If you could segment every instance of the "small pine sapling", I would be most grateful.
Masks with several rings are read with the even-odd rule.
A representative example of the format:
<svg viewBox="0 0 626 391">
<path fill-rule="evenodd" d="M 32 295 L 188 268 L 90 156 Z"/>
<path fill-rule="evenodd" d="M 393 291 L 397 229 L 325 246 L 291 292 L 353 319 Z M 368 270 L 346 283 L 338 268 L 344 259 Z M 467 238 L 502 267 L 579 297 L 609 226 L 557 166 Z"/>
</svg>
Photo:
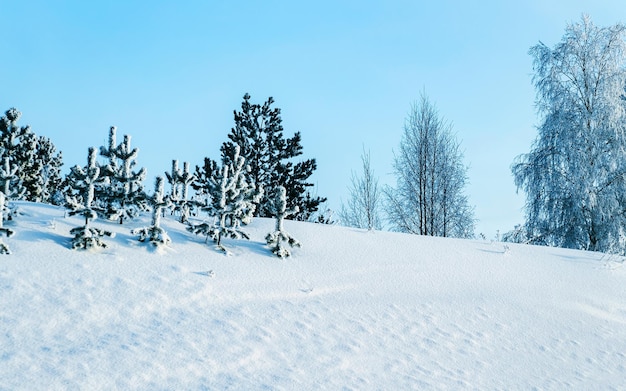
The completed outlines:
<svg viewBox="0 0 626 391">
<path fill-rule="evenodd" d="M 100 147 L 100 155 L 108 158 L 109 163 L 101 169 L 101 179 L 96 189 L 96 196 L 104 206 L 104 213 L 109 220 L 119 220 L 120 224 L 137 216 L 140 210 L 147 210 L 146 196 L 144 192 L 142 183 L 146 175 L 146 171 L 143 167 L 138 171 L 133 171 L 138 153 L 138 148 L 131 148 L 131 135 L 124 135 L 124 141 L 116 147 L 116 127 L 112 126 L 110 130 L 108 148 Z"/>
<path fill-rule="evenodd" d="M 276 190 L 274 197 L 269 207 L 276 220 L 275 231 L 266 235 L 266 242 L 274 254 L 281 258 L 289 257 L 291 254 L 288 248 L 283 246 L 283 242 L 287 242 L 290 247 L 301 247 L 301 243 L 284 230 L 283 223 L 285 217 L 292 215 L 298 212 L 298 208 L 297 206 L 289 210 L 287 208 L 286 190 L 283 186 L 279 186 Z"/>
<path fill-rule="evenodd" d="M 148 227 L 132 230 L 131 233 L 139 236 L 138 241 L 143 242 L 148 241 L 157 247 L 167 245 L 171 243 L 171 239 L 166 232 L 160 225 L 162 210 L 168 207 L 170 203 L 169 199 L 164 196 L 164 181 L 162 176 L 157 176 L 155 183 L 155 192 L 153 196 L 148 199 L 152 207 L 153 212 L 152 217 L 152 225 Z"/>
<path fill-rule="evenodd" d="M 187 222 L 191 214 L 192 209 L 196 206 L 196 202 L 189 199 L 189 187 L 196 179 L 194 175 L 189 172 L 189 162 L 184 162 L 182 173 L 178 166 L 178 160 L 172 160 L 172 168 L 170 173 L 165 172 L 168 182 L 171 187 L 171 191 L 169 198 L 171 201 L 172 214 L 176 213 L 180 214 L 180 222 L 183 223 Z"/>
<path fill-rule="evenodd" d="M 210 197 L 210 201 L 201 209 L 216 219 L 212 225 L 205 222 L 198 224 L 188 224 L 187 230 L 195 234 L 202 234 L 213 239 L 220 251 L 227 252 L 221 241 L 224 236 L 234 239 L 249 239 L 249 235 L 241 229 L 241 224 L 248 224 L 251 220 L 255 207 L 263 193 L 261 189 L 257 189 L 246 181 L 245 173 L 246 169 L 244 158 L 236 153 L 231 164 L 224 164 L 221 170 L 217 170 L 206 181 L 205 188 Z"/>
<path fill-rule="evenodd" d="M 85 217 L 85 225 L 74 228 L 69 232 L 74 236 L 72 239 L 72 249 L 88 249 L 94 247 L 106 247 L 106 244 L 100 240 L 101 237 L 106 236 L 114 237 L 114 233 L 90 226 L 90 221 L 97 217 L 97 211 L 92 205 L 94 197 L 94 187 L 99 177 L 100 171 L 96 164 L 96 153 L 95 148 L 89 148 L 88 163 L 86 168 L 75 166 L 71 168 L 71 172 L 68 177 L 71 188 L 82 191 L 82 202 L 75 197 L 67 197 L 67 206 L 71 209 L 69 216 L 78 215 Z"/>
</svg>

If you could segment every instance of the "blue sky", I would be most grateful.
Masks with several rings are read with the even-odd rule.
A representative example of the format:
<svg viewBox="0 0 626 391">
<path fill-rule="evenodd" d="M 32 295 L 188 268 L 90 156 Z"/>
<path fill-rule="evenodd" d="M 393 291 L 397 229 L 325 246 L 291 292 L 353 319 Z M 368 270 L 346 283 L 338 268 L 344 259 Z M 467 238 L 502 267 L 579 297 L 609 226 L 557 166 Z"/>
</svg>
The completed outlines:
<svg viewBox="0 0 626 391">
<path fill-rule="evenodd" d="M 134 145 L 140 148 L 138 163 L 148 169 L 147 188 L 152 189 L 154 178 L 170 168 L 172 158 L 200 165 L 204 156 L 216 158 L 233 124 L 233 110 L 238 109 L 246 91 L 260 104 L 272 95 L 281 109 L 286 136 L 301 131 L 305 156 L 317 158 L 318 168 L 313 178 L 319 195 L 329 197 L 328 206 L 336 210 L 346 198 L 351 171 L 359 170 L 362 147 L 370 150 L 373 167 L 382 184 L 393 184 L 393 150 L 398 148 L 405 118 L 423 90 L 443 116 L 451 122 L 464 149 L 470 184 L 466 190 L 479 220 L 476 231 L 490 238 L 522 222 L 523 194 L 517 194 L 509 168 L 516 155 L 528 152 L 535 133 L 534 89 L 531 84 L 532 62 L 527 50 L 540 41 L 552 46 L 562 38 L 567 23 L 579 21 L 582 13 L 588 13 L 597 26 L 626 22 L 626 9 L 620 1 L 394 1 L 126 1 L 0 1 L 3 22 L 0 45 L 2 55 L 0 110 L 16 107 L 23 113 L 21 124 L 30 124 L 37 134 L 49 137 L 64 154 L 65 168 L 86 163 L 87 147 L 105 145 L 109 126 L 117 125 L 119 134 L 131 134 Z"/>
</svg>

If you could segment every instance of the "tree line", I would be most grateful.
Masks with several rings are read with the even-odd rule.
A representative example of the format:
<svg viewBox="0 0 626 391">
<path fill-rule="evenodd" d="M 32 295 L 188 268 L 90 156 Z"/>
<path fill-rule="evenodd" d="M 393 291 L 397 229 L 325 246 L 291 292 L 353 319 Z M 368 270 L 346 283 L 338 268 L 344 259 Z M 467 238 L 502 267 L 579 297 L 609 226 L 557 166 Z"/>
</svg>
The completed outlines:
<svg viewBox="0 0 626 391">
<path fill-rule="evenodd" d="M 262 104 L 253 104 L 246 93 L 239 111 L 234 111 L 235 125 L 220 149 L 221 161 L 207 158 L 192 170 L 188 162 L 172 161 L 171 171 L 157 177 L 152 195 L 148 196 L 143 187 L 146 171 L 135 168 L 138 149 L 131 147 L 129 134 L 117 145 L 115 127 L 110 129 L 108 146 L 89 149 L 87 166 L 74 166 L 66 177 L 61 176 L 62 157 L 49 139 L 34 135 L 28 126 L 16 126 L 21 113 L 15 109 L 8 110 L 0 121 L 0 204 L 3 222 L 14 215 L 7 200 L 21 199 L 67 206 L 71 213 L 85 217 L 85 225 L 75 228 L 73 246 L 79 248 L 101 245 L 99 238 L 109 233 L 91 227 L 90 221 L 97 216 L 124 223 L 142 211 L 153 210 L 152 226 L 135 231 L 139 239 L 159 245 L 169 243 L 170 239 L 160 226 L 160 218 L 168 211 L 186 225 L 189 231 L 212 240 L 224 252 L 223 238 L 248 238 L 244 227 L 255 217 L 275 217 L 276 231 L 267 235 L 267 242 L 277 256 L 289 256 L 288 247 L 300 244 L 283 229 L 283 219 L 334 223 L 331 215 L 319 211 L 326 198 L 311 195 L 309 179 L 317 167 L 315 159 L 294 161 L 303 152 L 300 132 L 285 138 L 280 113 L 271 97 Z M 511 167 L 516 187 L 526 193 L 525 222 L 502 236 L 508 241 L 626 254 L 626 26 L 619 24 L 608 27 L 596 27 L 586 15 L 579 22 L 568 25 L 560 43 L 551 48 L 540 42 L 528 51 L 533 58 L 533 83 L 537 92 L 536 106 L 540 121 L 537 137 L 528 153 L 517 156 Z M 345 225 L 373 230 L 383 228 L 420 235 L 473 238 L 476 219 L 465 191 L 468 179 L 463 152 L 450 124 L 423 92 L 405 120 L 404 130 L 393 164 L 396 186 L 380 186 L 370 164 L 370 152 L 363 150 L 361 172 L 352 174 L 348 187 L 349 197 L 339 211 L 340 222 Z M 13 233 L 0 222 L 0 234 L 9 235 Z M 200 213 L 211 217 L 212 221 L 196 218 Z M 8 247 L 0 242 L 0 251 L 8 252 Z M 165 183 L 169 184 L 169 194 L 164 191 Z"/>
<path fill-rule="evenodd" d="M 533 83 L 536 90 L 536 107 L 540 122 L 537 128 L 538 133 L 529 153 L 516 157 L 511 167 L 515 185 L 526 194 L 525 222 L 502 236 L 505 241 L 562 247 L 622 254 L 626 253 L 626 26 L 619 24 L 607 27 L 595 26 L 587 14 L 577 23 L 569 24 L 561 41 L 552 48 L 540 42 L 528 50 L 533 59 Z M 349 188 L 350 196 L 340 213 L 342 220 L 353 226 L 371 229 L 381 227 L 381 222 L 386 220 L 391 229 L 424 235 L 473 237 L 473 213 L 462 190 L 466 181 L 460 146 L 451 132 L 451 128 L 423 94 L 421 101 L 413 106 L 406 122 L 402 141 L 394 162 L 397 187 L 380 188 L 371 170 L 369 152 L 362 155 L 363 170 L 360 175 L 354 174 Z"/>
<path fill-rule="evenodd" d="M 282 221 L 286 218 L 303 221 L 311 220 L 326 198 L 312 195 L 309 179 L 317 167 L 315 159 L 293 162 L 302 152 L 301 136 L 298 131 L 290 138 L 285 138 L 279 108 L 272 108 L 274 101 L 271 97 L 262 105 L 250 103 L 250 96 L 245 94 L 240 111 L 234 111 L 235 124 L 221 148 L 221 162 L 208 158 L 192 172 L 187 161 L 180 170 L 178 160 L 173 160 L 171 171 L 156 177 L 153 195 L 148 195 L 143 186 L 147 170 L 136 168 L 139 149 L 131 147 L 131 135 L 124 135 L 122 143 L 117 144 L 117 127 L 110 127 L 107 146 L 89 148 L 86 166 L 74 165 L 65 177 L 61 176 L 62 158 L 48 139 L 34 135 L 28 126 L 17 126 L 21 113 L 16 109 L 8 109 L 0 120 L 0 157 L 4 163 L 0 168 L 0 203 L 3 213 L 2 221 L 11 220 L 16 214 L 9 201 L 16 199 L 67 206 L 70 214 L 84 217 L 84 225 L 72 229 L 72 248 L 105 247 L 102 237 L 113 234 L 93 226 L 92 221 L 97 217 L 117 221 L 121 224 L 136 217 L 140 212 L 153 210 L 152 226 L 134 231 L 140 241 L 148 241 L 156 245 L 168 244 L 170 239 L 160 225 L 160 218 L 168 211 L 186 225 L 190 232 L 204 235 L 214 241 L 220 250 L 226 251 L 221 238 L 249 238 L 242 227 L 250 222 L 253 217 L 274 217 L 277 222 L 275 231 L 268 234 L 267 244 L 278 257 L 289 256 L 288 246 L 300 246 L 299 242 L 284 230 Z M 198 216 L 201 211 L 206 213 L 208 221 L 190 217 Z M 13 234 L 0 223 L 0 233 Z M 169 195 L 164 193 L 164 181 L 170 185 Z M 0 250 L 9 251 L 5 244 L 1 244 Z"/>
</svg>

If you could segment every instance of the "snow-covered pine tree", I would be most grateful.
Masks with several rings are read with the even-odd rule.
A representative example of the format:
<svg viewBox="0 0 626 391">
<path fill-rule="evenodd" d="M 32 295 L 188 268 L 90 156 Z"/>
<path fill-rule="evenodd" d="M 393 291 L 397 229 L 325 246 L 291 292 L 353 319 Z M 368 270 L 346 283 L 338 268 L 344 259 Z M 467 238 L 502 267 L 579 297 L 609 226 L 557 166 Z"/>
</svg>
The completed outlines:
<svg viewBox="0 0 626 391">
<path fill-rule="evenodd" d="M 189 162 L 184 162 L 182 172 L 178 167 L 178 160 L 172 160 L 172 168 L 170 173 L 166 172 L 165 174 L 170 185 L 171 189 L 169 196 L 171 202 L 172 214 L 179 214 L 181 223 L 187 222 L 191 214 L 193 209 L 196 205 L 195 201 L 189 198 L 189 187 L 196 179 L 194 175 L 189 172 Z"/>
<path fill-rule="evenodd" d="M 275 100 L 271 97 L 262 105 L 250 103 L 250 95 L 245 93 L 240 112 L 234 111 L 235 126 L 228 136 L 229 140 L 222 145 L 221 150 L 223 159 L 227 164 L 235 156 L 235 146 L 239 146 L 240 152 L 250 167 L 247 180 L 253 185 L 264 188 L 267 193 L 281 185 L 286 188 L 288 208 L 293 208 L 297 205 L 299 211 L 291 217 L 296 220 L 306 220 L 319 209 L 319 205 L 327 199 L 311 195 L 309 189 L 314 185 L 308 182 L 308 178 L 312 175 L 317 166 L 314 158 L 293 164 L 292 159 L 302 154 L 301 134 L 297 131 L 292 138 L 285 139 L 283 135 L 283 127 L 279 108 L 270 108 Z M 267 217 L 271 216 L 268 206 L 271 202 L 268 194 L 261 198 L 255 215 L 262 217 Z"/>
<path fill-rule="evenodd" d="M 18 126 L 17 122 L 22 115 L 17 109 L 13 108 L 6 111 L 4 116 L 0 120 L 0 161 L 4 161 L 5 156 L 9 158 L 11 166 L 17 168 L 16 174 L 26 190 L 19 198 L 35 202 L 52 202 L 55 194 L 59 188 L 62 181 L 60 170 L 63 163 L 61 153 L 57 152 L 50 139 L 37 136 L 31 131 L 29 126 Z"/>
<path fill-rule="evenodd" d="M 71 168 L 71 172 L 68 178 L 71 187 L 76 190 L 82 193 L 81 199 L 70 197 L 67 198 L 67 205 L 71 210 L 70 215 L 79 215 L 85 217 L 85 222 L 84 226 L 74 228 L 69 232 L 74 236 L 72 239 L 72 249 L 88 249 L 94 247 L 106 247 L 106 244 L 99 239 L 104 236 L 115 236 L 112 232 L 107 231 L 90 226 L 90 221 L 97 217 L 97 212 L 92 206 L 95 185 L 99 179 L 100 169 L 96 163 L 96 152 L 95 148 L 89 148 L 88 161 L 87 167 L 83 168 L 77 165 Z"/>
<path fill-rule="evenodd" d="M 119 145 L 115 147 L 116 137 L 116 127 L 111 126 L 109 136 L 109 148 L 100 147 L 100 155 L 108 158 L 109 162 L 102 170 L 102 179 L 97 186 L 97 195 L 103 207 L 105 216 L 111 220 L 119 220 L 120 225 L 126 220 L 135 218 L 140 210 L 147 210 L 146 196 L 142 183 L 146 175 L 146 171 L 144 167 L 137 171 L 133 171 L 138 153 L 138 148 L 131 148 L 131 135 L 124 135 L 124 141 Z"/>
<path fill-rule="evenodd" d="M 20 144 L 23 142 L 25 144 L 32 144 L 28 140 L 33 140 L 29 136 L 31 132 L 30 126 L 18 126 L 17 123 L 21 116 L 21 113 L 15 108 L 11 108 L 5 112 L 5 116 L 0 118 L 0 146 L 2 161 L 5 157 L 9 157 L 11 165 L 16 165 L 17 161 L 17 150 L 21 148 Z"/>
<path fill-rule="evenodd" d="M 61 195 L 60 190 L 62 181 L 61 168 L 63 164 L 61 152 L 57 152 L 55 147 L 49 138 L 43 137 L 37 137 L 31 154 L 28 150 L 20 153 L 19 161 L 30 161 L 30 164 L 20 170 L 22 174 L 21 178 L 26 191 L 25 199 L 29 201 L 36 202 L 56 204 L 60 204 Z M 28 155 L 30 160 L 25 160 Z"/>
<path fill-rule="evenodd" d="M 197 197 L 199 197 L 198 206 L 207 206 L 211 199 L 211 195 L 210 190 L 212 186 L 211 183 L 221 170 L 221 168 L 215 160 L 208 158 L 204 158 L 204 163 L 202 167 L 198 166 L 195 169 L 194 180 L 191 184 L 191 186 L 194 190 Z"/>
<path fill-rule="evenodd" d="M 301 243 L 284 230 L 283 223 L 284 219 L 290 215 L 297 213 L 297 206 L 292 209 L 287 209 L 287 203 L 286 190 L 283 186 L 279 186 L 274 193 L 269 209 L 276 220 L 275 231 L 266 235 L 266 242 L 274 254 L 281 258 L 289 257 L 291 254 L 289 249 L 283 245 L 283 241 L 288 243 L 290 247 L 301 247 Z"/>
<path fill-rule="evenodd" d="M 157 247 L 167 245 L 172 242 L 167 233 L 160 225 L 162 212 L 163 208 L 167 208 L 170 203 L 169 199 L 164 194 L 164 181 L 162 176 L 157 176 L 155 183 L 155 191 L 152 197 L 149 197 L 148 200 L 152 207 L 152 226 L 132 230 L 131 233 L 139 236 L 138 240 L 142 242 L 148 241 Z"/>
<path fill-rule="evenodd" d="M 4 227 L 4 216 L 0 220 L 0 236 L 4 235 L 8 237 L 12 236 L 14 232 L 9 229 Z M 7 213 L 7 209 L 5 195 L 0 191 L 0 212 L 3 216 Z M 10 254 L 10 250 L 8 246 L 0 240 L 0 254 Z"/>
<path fill-rule="evenodd" d="M 248 234 L 241 229 L 241 225 L 249 223 L 252 218 L 256 205 L 263 193 L 262 189 L 257 189 L 246 181 L 246 171 L 245 158 L 239 154 L 237 147 L 232 160 L 233 164 L 224 164 L 221 170 L 213 173 L 210 178 L 205 178 L 205 190 L 210 196 L 208 204 L 200 208 L 216 219 L 212 225 L 205 222 L 198 224 L 188 223 L 187 230 L 195 234 L 201 234 L 214 240 L 219 250 L 227 252 L 221 241 L 223 237 L 238 239 L 244 238 L 249 239 Z"/>
<path fill-rule="evenodd" d="M 4 235 L 9 238 L 14 232 L 9 229 L 4 227 L 4 220 L 10 220 L 13 213 L 9 207 L 8 202 L 9 200 L 6 195 L 10 196 L 15 194 L 15 192 L 23 194 L 24 189 L 20 187 L 20 181 L 16 174 L 17 170 L 17 167 L 11 168 L 8 157 L 5 156 L 4 163 L 0 168 L 0 236 Z M 0 254 L 9 254 L 10 251 L 7 245 L 0 241 Z"/>
<path fill-rule="evenodd" d="M 6 202 L 13 200 L 18 200 L 22 198 L 26 191 L 18 175 L 18 171 L 19 167 L 10 163 L 9 157 L 4 157 L 2 166 L 0 166 L 0 190 L 5 196 Z"/>
</svg>

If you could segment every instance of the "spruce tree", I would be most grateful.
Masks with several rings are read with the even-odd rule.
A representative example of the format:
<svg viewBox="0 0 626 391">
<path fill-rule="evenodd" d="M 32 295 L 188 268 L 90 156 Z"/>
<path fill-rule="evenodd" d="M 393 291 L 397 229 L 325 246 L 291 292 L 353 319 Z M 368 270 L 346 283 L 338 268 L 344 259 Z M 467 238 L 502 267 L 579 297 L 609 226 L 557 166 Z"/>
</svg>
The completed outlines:
<svg viewBox="0 0 626 391">
<path fill-rule="evenodd" d="M 71 197 L 67 197 L 67 206 L 71 209 L 69 216 L 78 215 L 85 217 L 85 225 L 74 228 L 69 232 L 74 236 L 72 239 L 72 249 L 88 249 L 94 247 L 106 247 L 106 244 L 99 239 L 104 236 L 114 236 L 114 233 L 90 226 L 90 221 L 97 217 L 97 210 L 92 205 L 94 198 L 95 184 L 99 181 L 100 169 L 96 163 L 96 153 L 95 148 L 89 148 L 88 161 L 87 167 L 83 168 L 77 165 L 71 168 L 71 172 L 68 178 L 71 187 L 83 194 L 81 198 Z"/>
<path fill-rule="evenodd" d="M 284 230 L 283 223 L 285 218 L 298 212 L 297 206 L 292 209 L 287 209 L 286 189 L 279 185 L 274 194 L 269 209 L 276 220 L 275 231 L 266 235 L 266 242 L 274 254 L 281 258 L 289 257 L 291 255 L 289 249 L 283 245 L 283 241 L 288 243 L 290 247 L 301 247 L 301 243 Z"/>
<path fill-rule="evenodd" d="M 210 200 L 201 209 L 216 219 L 212 225 L 206 222 L 198 224 L 189 224 L 187 228 L 192 233 L 205 235 L 208 241 L 209 237 L 214 240 L 219 250 L 227 252 L 221 241 L 223 237 L 238 239 L 244 238 L 249 239 L 248 234 L 240 228 L 242 224 L 247 224 L 251 221 L 256 205 L 263 194 L 262 189 L 257 189 L 247 182 L 245 158 L 239 154 L 237 146 L 231 164 L 223 164 L 221 171 L 214 171 L 210 177 L 205 178 L 205 192 L 210 195 Z"/>
<path fill-rule="evenodd" d="M 247 175 L 249 183 L 266 190 L 266 194 L 281 186 L 285 187 L 288 207 L 293 209 L 298 205 L 298 211 L 292 217 L 297 220 L 307 220 L 311 214 L 318 210 L 319 204 L 327 199 L 311 196 L 309 189 L 314 185 L 307 181 L 317 167 L 315 159 L 310 159 L 295 163 L 291 160 L 302 154 L 301 135 L 298 131 L 290 138 L 284 138 L 281 114 L 280 109 L 271 107 L 275 100 L 271 97 L 262 105 L 250 103 L 250 95 L 245 93 L 240 112 L 234 111 L 235 126 L 228 136 L 229 140 L 222 145 L 221 152 L 225 163 L 229 163 L 234 157 L 237 146 L 251 169 Z M 261 198 L 256 212 L 256 216 L 267 217 L 271 216 L 270 207 L 271 201 L 267 195 Z"/>
<path fill-rule="evenodd" d="M 160 225 L 163 208 L 167 208 L 170 204 L 169 199 L 164 194 L 163 176 L 157 176 L 155 183 L 155 191 L 152 197 L 147 198 L 152 207 L 152 222 L 151 226 L 133 230 L 132 229 L 131 233 L 139 236 L 139 241 L 143 242 L 148 241 L 157 247 L 167 245 L 172 242 L 167 233 Z"/>
</svg>

